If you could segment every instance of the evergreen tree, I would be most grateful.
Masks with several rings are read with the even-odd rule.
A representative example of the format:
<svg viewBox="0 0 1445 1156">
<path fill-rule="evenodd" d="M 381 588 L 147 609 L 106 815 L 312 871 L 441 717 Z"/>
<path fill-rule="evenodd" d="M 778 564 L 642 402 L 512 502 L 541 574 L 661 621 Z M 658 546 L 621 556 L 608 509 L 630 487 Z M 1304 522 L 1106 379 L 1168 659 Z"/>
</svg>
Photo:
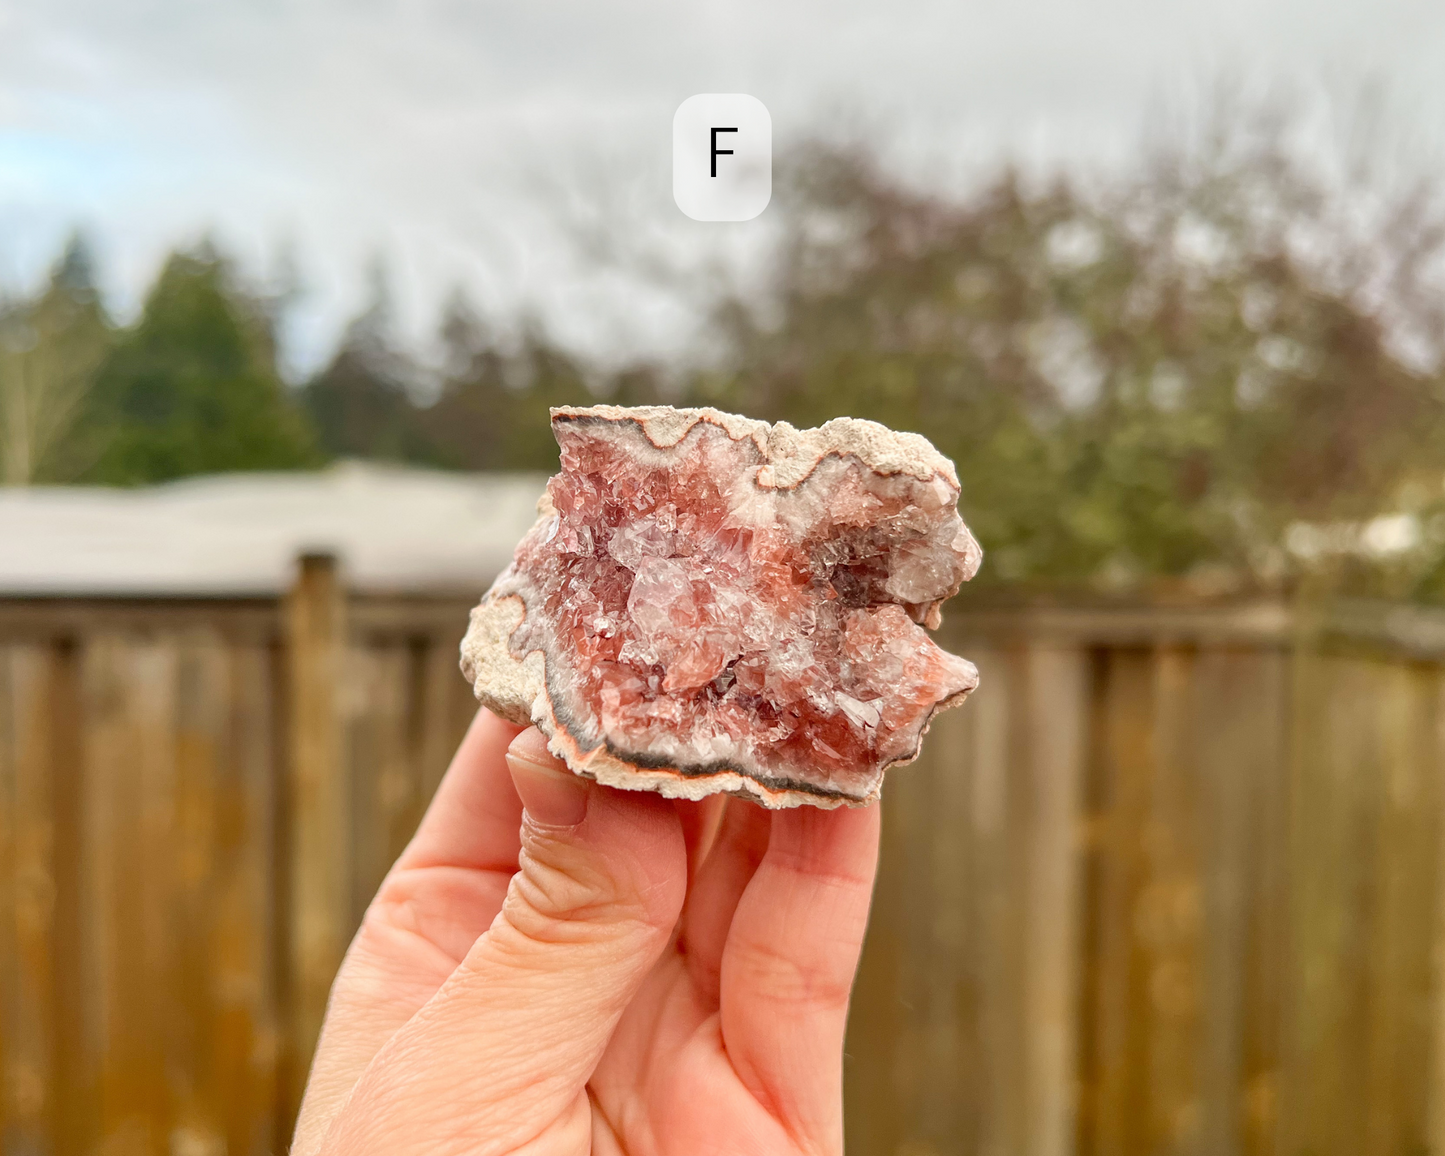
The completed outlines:
<svg viewBox="0 0 1445 1156">
<path fill-rule="evenodd" d="M 125 334 L 98 375 L 91 412 L 92 427 L 103 446 L 86 479 L 107 484 L 139 484 L 205 472 L 299 468 L 316 461 L 312 433 L 277 372 L 273 335 L 264 309 L 235 284 L 228 263 L 207 247 L 193 253 L 172 253 L 148 296 L 139 323 Z"/>
<path fill-rule="evenodd" d="M 425 427 L 412 394 L 418 369 L 396 346 L 391 296 L 384 271 L 379 265 L 372 269 L 370 299 L 361 313 L 350 323 L 330 364 L 307 385 L 303 394 L 304 404 L 318 432 L 321 447 L 328 456 L 365 458 L 440 465 L 437 449 Z"/>
<path fill-rule="evenodd" d="M 447 301 L 439 334 L 443 352 L 443 383 L 440 397 L 424 417 L 442 462 L 450 468 L 472 470 L 499 469 L 508 456 L 508 443 L 513 434 L 512 392 L 507 385 L 508 362 L 492 340 L 483 322 L 461 291 L 454 292 Z"/>
<path fill-rule="evenodd" d="M 508 431 L 500 464 L 500 468 L 554 471 L 559 467 L 559 451 L 550 427 L 550 408 L 564 405 L 583 406 L 595 404 L 602 399 L 588 387 L 587 368 L 582 362 L 553 343 L 538 322 L 529 318 L 524 324 L 519 342 L 505 359 L 504 375 L 510 391 Z"/>
<path fill-rule="evenodd" d="M 493 337 L 460 295 L 450 301 L 441 331 L 448 369 L 440 398 L 426 418 L 445 463 L 454 468 L 556 471 L 559 453 L 550 428 L 549 409 L 554 406 L 596 404 L 600 395 L 589 388 L 586 365 L 557 346 L 536 319 L 525 320 L 518 341 L 505 345 Z M 633 373 L 628 396 L 647 396 L 632 380 L 641 375 Z M 619 399 L 622 404 L 638 403 Z"/>
</svg>

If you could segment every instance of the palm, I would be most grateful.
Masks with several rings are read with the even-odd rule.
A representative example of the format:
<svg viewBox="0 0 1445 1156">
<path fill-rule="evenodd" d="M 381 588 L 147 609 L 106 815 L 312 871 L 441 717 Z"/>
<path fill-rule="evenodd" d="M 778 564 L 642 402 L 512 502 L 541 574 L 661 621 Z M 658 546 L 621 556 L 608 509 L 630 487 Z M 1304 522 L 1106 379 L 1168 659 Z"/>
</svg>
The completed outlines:
<svg viewBox="0 0 1445 1156">
<path fill-rule="evenodd" d="M 626 1014 L 589 1086 L 594 1109 L 594 1152 L 601 1156 L 617 1152 L 666 1156 L 704 1152 L 757 1150 L 781 1154 L 795 1151 L 793 1140 L 741 1079 L 731 1063 L 721 1031 L 721 1016 L 692 985 L 681 960 L 666 960 Z"/>
<path fill-rule="evenodd" d="M 863 931 L 876 847 L 877 813 L 766 812 L 752 804 L 729 802 L 714 841 L 709 838 L 715 806 L 678 805 L 683 838 L 673 837 L 650 865 L 659 876 L 689 876 L 685 903 L 672 939 L 620 1015 L 576 1104 L 557 1104 L 555 1122 L 543 1126 L 544 1151 L 667 1156 L 686 1153 L 840 1151 L 840 1064 L 847 996 Z M 292 1152 L 312 1156 L 370 1062 L 429 1002 L 494 923 L 518 867 L 520 807 L 500 756 L 517 729 L 483 714 L 467 737 L 422 827 L 375 900 L 337 983 Z M 590 1136 L 577 1124 L 590 1107 Z"/>
</svg>

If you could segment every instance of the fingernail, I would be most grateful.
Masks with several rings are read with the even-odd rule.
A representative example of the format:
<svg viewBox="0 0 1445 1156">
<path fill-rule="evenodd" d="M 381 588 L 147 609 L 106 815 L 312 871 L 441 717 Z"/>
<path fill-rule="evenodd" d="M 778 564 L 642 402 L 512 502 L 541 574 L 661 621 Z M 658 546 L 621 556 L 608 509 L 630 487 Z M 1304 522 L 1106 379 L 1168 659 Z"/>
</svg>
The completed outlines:
<svg viewBox="0 0 1445 1156">
<path fill-rule="evenodd" d="M 528 815 L 540 826 L 570 827 L 582 822 L 587 810 L 590 782 L 565 768 L 544 765 L 509 751 L 507 762 L 518 794 Z"/>
</svg>

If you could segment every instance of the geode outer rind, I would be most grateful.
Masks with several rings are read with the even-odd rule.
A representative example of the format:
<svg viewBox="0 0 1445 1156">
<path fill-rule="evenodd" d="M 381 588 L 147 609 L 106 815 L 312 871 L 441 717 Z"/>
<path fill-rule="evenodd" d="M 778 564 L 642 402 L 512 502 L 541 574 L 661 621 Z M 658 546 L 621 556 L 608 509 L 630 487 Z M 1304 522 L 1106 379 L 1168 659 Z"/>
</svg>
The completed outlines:
<svg viewBox="0 0 1445 1156">
<path fill-rule="evenodd" d="M 563 465 L 539 503 L 539 519 L 471 617 L 461 664 L 482 705 L 519 724 L 536 723 L 571 770 L 609 785 L 695 799 L 724 791 L 772 806 L 865 804 L 878 796 L 885 768 L 914 759 L 933 714 L 960 701 L 978 684 L 973 665 L 936 647 L 923 628 L 939 625 L 939 606 L 976 572 L 982 553 L 955 510 L 959 486 L 953 466 L 926 439 L 863 420 L 841 419 L 804 431 L 704 409 L 604 406 L 552 410 Z"/>
</svg>

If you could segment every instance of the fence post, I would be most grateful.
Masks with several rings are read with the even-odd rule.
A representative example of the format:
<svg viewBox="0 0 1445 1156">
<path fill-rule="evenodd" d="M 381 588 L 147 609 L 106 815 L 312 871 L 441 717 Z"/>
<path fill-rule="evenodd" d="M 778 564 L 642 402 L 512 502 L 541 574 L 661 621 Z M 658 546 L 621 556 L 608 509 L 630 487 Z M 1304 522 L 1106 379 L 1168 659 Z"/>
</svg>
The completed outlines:
<svg viewBox="0 0 1445 1156">
<path fill-rule="evenodd" d="M 288 596 L 285 614 L 289 695 L 289 812 L 288 865 L 289 897 L 290 1047 L 294 1080 L 292 1108 L 296 1108 L 323 1017 L 330 986 L 345 950 L 350 926 L 350 787 L 343 743 L 341 685 L 347 638 L 345 594 L 334 555 L 308 552 L 299 559 L 297 579 Z"/>
</svg>

